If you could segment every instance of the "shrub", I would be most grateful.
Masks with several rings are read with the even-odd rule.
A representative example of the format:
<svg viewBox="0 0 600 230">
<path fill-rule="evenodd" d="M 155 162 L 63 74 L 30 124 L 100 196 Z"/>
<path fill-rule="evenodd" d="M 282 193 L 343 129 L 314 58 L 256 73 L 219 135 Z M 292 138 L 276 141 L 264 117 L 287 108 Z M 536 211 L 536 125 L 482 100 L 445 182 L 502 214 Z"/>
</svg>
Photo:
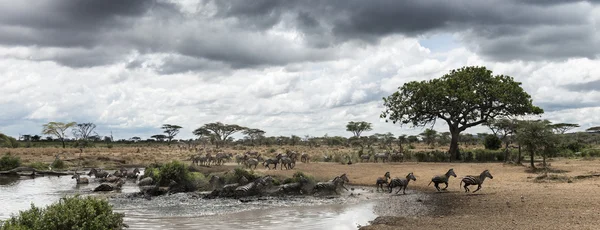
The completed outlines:
<svg viewBox="0 0 600 230">
<path fill-rule="evenodd" d="M 502 141 L 495 135 L 491 135 L 491 134 L 485 136 L 484 143 L 485 149 L 493 150 L 497 150 L 501 148 L 502 144 Z"/>
<path fill-rule="evenodd" d="M 49 165 L 49 164 L 41 162 L 34 162 L 30 164 L 29 163 L 29 167 L 39 170 L 47 170 Z"/>
<path fill-rule="evenodd" d="M 20 145 L 18 141 L 14 138 L 0 133 L 0 147 L 9 148 L 18 148 Z"/>
<path fill-rule="evenodd" d="M 585 157 L 599 157 L 600 155 L 600 149 L 586 149 L 582 151 L 582 155 Z"/>
<path fill-rule="evenodd" d="M 502 151 L 498 151 L 486 150 L 478 149 L 474 151 L 475 156 L 475 160 L 479 162 L 492 162 L 498 160 L 500 160 L 496 158 L 500 155 L 502 155 L 502 161 L 504 157 L 503 156 L 504 153 Z"/>
<path fill-rule="evenodd" d="M 463 161 L 468 162 L 472 162 L 474 160 L 474 156 L 473 152 L 469 151 L 464 151 L 466 152 L 462 152 L 462 157 Z"/>
<path fill-rule="evenodd" d="M 31 209 L 25 211 L 21 211 L 18 216 L 14 216 L 4 222 L 0 229 L 4 230 L 15 229 L 112 229 L 122 229 L 128 226 L 123 223 L 123 214 L 113 212 L 111 207 L 107 201 L 91 197 L 82 198 L 78 196 L 66 197 L 51 205 L 45 208 L 40 208 L 36 207 L 32 204 Z"/>
<path fill-rule="evenodd" d="M 7 153 L 1 158 L 0 159 L 0 171 L 10 170 L 21 166 L 21 161 L 19 157 L 15 157 L 13 156 L 9 153 Z"/>
<path fill-rule="evenodd" d="M 172 162 L 165 164 L 161 166 L 157 180 L 157 184 L 160 186 L 168 186 L 172 180 L 178 184 L 184 184 L 190 181 L 190 173 L 187 167 L 183 163 L 176 161 L 172 161 Z"/>
<path fill-rule="evenodd" d="M 64 162 L 65 161 L 63 161 L 59 159 L 55 159 L 55 160 L 51 165 L 52 168 L 55 169 L 62 169 L 66 168 L 66 166 Z"/>
<path fill-rule="evenodd" d="M 260 177 L 257 175 L 252 171 L 248 171 L 242 168 L 235 168 L 233 172 L 234 173 L 228 172 L 224 175 L 225 180 L 227 184 L 236 183 L 241 179 L 239 178 L 245 177 L 249 181 L 253 181 L 258 178 Z"/>
</svg>

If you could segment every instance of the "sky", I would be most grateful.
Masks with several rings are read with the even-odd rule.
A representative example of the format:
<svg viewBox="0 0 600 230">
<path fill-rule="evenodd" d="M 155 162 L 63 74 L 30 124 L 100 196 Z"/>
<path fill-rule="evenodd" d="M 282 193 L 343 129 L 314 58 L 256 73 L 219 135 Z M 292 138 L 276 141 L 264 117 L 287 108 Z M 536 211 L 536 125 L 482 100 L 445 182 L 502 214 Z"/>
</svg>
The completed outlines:
<svg viewBox="0 0 600 230">
<path fill-rule="evenodd" d="M 272 0 L 127 0 L 78 0 L 0 0 L 0 132 L 13 136 L 41 133 L 42 124 L 52 121 L 94 122 L 101 137 L 113 133 L 115 138 L 147 137 L 161 133 L 161 124 L 176 124 L 183 127 L 177 138 L 193 138 L 192 131 L 204 124 L 217 121 L 265 130 L 267 135 L 351 136 L 344 128 L 349 121 L 371 121 L 374 130 L 365 134 L 392 132 L 397 135 L 422 133 L 423 129 L 387 123 L 378 117 L 384 109 L 382 98 L 391 94 L 406 82 L 438 78 L 451 70 L 466 66 L 485 66 L 493 72 L 514 77 L 532 97 L 533 103 L 546 111 L 542 118 L 557 122 L 578 123 L 582 130 L 600 124 L 600 1 L 554 0 L 427 0 L 411 1 L 377 0 L 284 1 Z M 466 132 L 490 132 L 484 127 L 473 127 Z M 445 123 L 437 122 L 434 129 L 447 132 Z"/>
</svg>

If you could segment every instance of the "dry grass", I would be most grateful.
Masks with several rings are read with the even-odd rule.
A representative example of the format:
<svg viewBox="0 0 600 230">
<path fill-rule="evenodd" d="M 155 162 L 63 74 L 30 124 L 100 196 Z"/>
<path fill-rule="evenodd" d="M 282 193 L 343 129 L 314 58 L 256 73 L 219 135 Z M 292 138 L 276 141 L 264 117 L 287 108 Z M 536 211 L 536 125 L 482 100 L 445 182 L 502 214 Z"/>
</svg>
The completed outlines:
<svg viewBox="0 0 600 230">
<path fill-rule="evenodd" d="M 265 170 L 260 166 L 256 171 L 260 173 L 281 176 L 291 176 L 296 170 L 312 175 L 319 180 L 328 180 L 343 173 L 347 173 L 352 184 L 373 186 L 377 177 L 389 171 L 393 177 L 403 177 L 410 172 L 414 172 L 417 180 L 409 185 L 409 190 L 417 189 L 431 195 L 438 207 L 433 215 L 417 217 L 383 217 L 376 220 L 374 224 L 363 229 L 510 229 L 596 229 L 600 222 L 598 215 L 600 211 L 600 177 L 597 172 L 600 162 L 595 160 L 571 160 L 564 159 L 552 161 L 552 171 L 530 170 L 525 166 L 506 165 L 499 163 L 424 163 L 410 162 L 386 164 L 378 163 L 355 163 L 351 165 L 344 165 L 337 163 L 313 163 L 305 164 L 298 162 L 294 170 Z M 99 166 L 115 165 L 115 160 L 125 160 L 125 164 L 145 164 L 176 159 L 185 161 L 195 153 L 176 150 L 163 146 L 151 147 L 131 148 L 87 148 L 82 155 L 84 163 Z M 20 157 L 25 162 L 53 162 L 55 154 L 64 152 L 63 159 L 72 160 L 79 156 L 79 149 L 41 148 L 0 149 L 0 152 L 9 152 Z M 352 148 L 329 147 L 311 148 L 304 146 L 269 147 L 238 149 L 225 149 L 226 152 L 241 153 L 249 150 L 262 152 L 269 156 L 272 147 L 277 152 L 282 152 L 286 149 L 309 153 L 313 158 L 320 157 L 324 154 L 345 154 L 355 152 Z M 495 179 L 487 179 L 477 194 L 465 194 L 459 186 L 460 177 L 467 175 L 476 175 L 488 168 Z M 433 185 L 426 186 L 434 175 L 445 173 L 450 167 L 454 169 L 459 178 L 451 178 L 448 192 L 436 193 Z M 230 170 L 236 163 L 229 163 L 228 167 L 221 167 L 222 170 Z M 217 167 L 205 170 L 213 172 Z M 396 195 L 388 199 L 400 199 Z M 430 150 L 426 145 L 422 150 Z"/>
</svg>

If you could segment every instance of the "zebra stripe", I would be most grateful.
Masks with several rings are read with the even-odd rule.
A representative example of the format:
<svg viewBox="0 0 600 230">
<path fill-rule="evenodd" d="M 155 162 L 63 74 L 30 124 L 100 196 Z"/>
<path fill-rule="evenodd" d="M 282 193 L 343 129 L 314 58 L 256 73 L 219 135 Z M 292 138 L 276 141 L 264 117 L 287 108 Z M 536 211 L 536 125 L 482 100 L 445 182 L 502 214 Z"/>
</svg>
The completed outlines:
<svg viewBox="0 0 600 230">
<path fill-rule="evenodd" d="M 314 189 L 318 192 L 323 191 L 335 192 L 335 193 L 339 195 L 337 191 L 338 188 L 341 187 L 347 190 L 348 190 L 344 185 L 344 183 L 349 182 L 349 180 L 346 175 L 347 174 L 343 174 L 340 176 L 336 176 L 333 180 L 326 182 L 320 182 L 316 184 Z"/>
<path fill-rule="evenodd" d="M 467 186 L 474 185 L 478 185 L 478 188 L 474 191 L 472 192 L 474 193 L 481 189 L 483 183 L 486 177 L 488 177 L 493 180 L 493 176 L 490 174 L 489 170 L 484 170 L 478 177 L 469 175 L 464 177 L 461 181 L 460 185 L 461 187 L 463 182 L 465 184 L 464 186 L 465 192 L 469 192 L 470 190 Z"/>
<path fill-rule="evenodd" d="M 257 195 L 262 191 L 262 189 L 269 185 L 273 182 L 273 178 L 270 176 L 266 176 L 257 179 L 254 181 L 243 186 L 240 186 L 235 189 L 235 195 L 238 197 Z"/>
<path fill-rule="evenodd" d="M 394 187 L 399 187 L 398 191 L 395 193 L 398 194 L 400 190 L 403 190 L 403 194 L 406 194 L 405 191 L 410 181 L 411 180 L 416 181 L 416 179 L 413 173 L 411 172 L 405 177 L 407 178 L 396 178 L 392 179 L 388 185 L 389 193 L 391 193 Z"/>
<path fill-rule="evenodd" d="M 383 186 L 383 184 L 388 184 L 388 179 L 391 178 L 389 171 L 384 174 L 384 177 L 378 177 L 376 181 L 377 191 L 379 191 L 380 187 L 382 191 L 384 191 Z"/>
<path fill-rule="evenodd" d="M 448 180 L 450 176 L 452 176 L 457 177 L 452 168 L 448 170 L 446 174 L 442 175 L 438 175 L 432 178 L 432 179 L 428 185 L 428 186 L 432 183 L 434 183 L 435 188 L 436 186 L 437 191 L 440 191 L 439 185 L 440 183 L 444 183 L 446 185 L 445 188 L 441 189 L 442 190 L 446 190 L 448 186 Z"/>
</svg>

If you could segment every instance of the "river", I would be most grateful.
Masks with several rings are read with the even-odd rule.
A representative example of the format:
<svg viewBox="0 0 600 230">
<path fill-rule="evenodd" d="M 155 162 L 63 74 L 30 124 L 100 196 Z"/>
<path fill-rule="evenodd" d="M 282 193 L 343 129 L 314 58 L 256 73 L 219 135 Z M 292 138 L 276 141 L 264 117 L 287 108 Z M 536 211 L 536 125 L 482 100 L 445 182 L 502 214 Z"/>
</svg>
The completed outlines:
<svg viewBox="0 0 600 230">
<path fill-rule="evenodd" d="M 375 212 L 376 206 L 388 195 L 375 193 L 356 187 L 353 191 L 344 193 L 341 197 L 329 198 L 299 197 L 269 198 L 242 203 L 237 199 L 219 199 L 205 200 L 192 193 L 185 193 L 156 197 L 151 200 L 139 198 L 129 198 L 123 195 L 118 195 L 109 199 L 114 211 L 124 213 L 125 217 L 124 222 L 129 225 L 131 229 L 341 229 L 357 229 L 357 226 L 366 224 L 378 216 Z M 92 195 L 91 190 L 97 186 L 98 182 L 92 182 L 88 185 L 76 185 L 74 180 L 70 176 L 54 177 L 47 176 L 33 179 L 0 177 L 0 220 L 4 220 L 21 210 L 29 209 L 32 202 L 37 206 L 46 206 L 57 201 L 63 196 L 77 194 Z M 132 181 L 128 181 L 123 187 L 121 193 L 125 194 L 139 191 Z M 362 195 L 349 196 L 350 193 Z"/>
</svg>

